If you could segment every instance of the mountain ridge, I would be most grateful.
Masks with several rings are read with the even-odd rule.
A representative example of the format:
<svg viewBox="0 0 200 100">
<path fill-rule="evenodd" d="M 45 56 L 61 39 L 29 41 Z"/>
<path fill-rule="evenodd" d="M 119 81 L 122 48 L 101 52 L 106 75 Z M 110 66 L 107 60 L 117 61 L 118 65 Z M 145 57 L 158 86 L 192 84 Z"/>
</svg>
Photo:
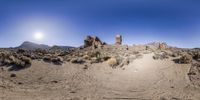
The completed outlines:
<svg viewBox="0 0 200 100">
<path fill-rule="evenodd" d="M 24 41 L 22 44 L 17 47 L 14 48 L 21 49 L 31 50 L 42 49 L 47 50 L 52 48 L 56 48 L 54 47 L 61 49 L 73 48 L 75 47 L 69 46 L 59 46 L 57 45 L 51 46 L 44 44 L 39 44 L 32 42 L 28 41 Z"/>
</svg>

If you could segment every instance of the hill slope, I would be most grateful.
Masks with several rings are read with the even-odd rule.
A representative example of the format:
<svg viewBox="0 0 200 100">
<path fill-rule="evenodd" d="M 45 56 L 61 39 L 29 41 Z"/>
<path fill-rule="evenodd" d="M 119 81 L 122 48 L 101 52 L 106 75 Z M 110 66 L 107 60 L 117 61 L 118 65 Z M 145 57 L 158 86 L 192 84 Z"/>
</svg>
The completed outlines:
<svg viewBox="0 0 200 100">
<path fill-rule="evenodd" d="M 49 49 L 50 47 L 50 46 L 42 44 L 37 44 L 32 42 L 27 41 L 23 42 L 19 47 L 15 47 L 17 48 L 30 50 L 41 49 Z"/>
</svg>

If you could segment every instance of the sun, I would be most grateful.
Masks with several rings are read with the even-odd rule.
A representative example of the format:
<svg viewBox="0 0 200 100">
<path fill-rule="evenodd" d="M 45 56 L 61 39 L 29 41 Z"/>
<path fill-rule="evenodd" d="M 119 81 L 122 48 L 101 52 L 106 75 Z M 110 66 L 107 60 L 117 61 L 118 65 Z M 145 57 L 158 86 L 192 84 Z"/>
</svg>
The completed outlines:
<svg viewBox="0 0 200 100">
<path fill-rule="evenodd" d="M 34 32 L 34 38 L 37 40 L 42 40 L 44 35 L 42 35 L 44 34 L 40 32 L 36 32 L 35 34 Z"/>
</svg>

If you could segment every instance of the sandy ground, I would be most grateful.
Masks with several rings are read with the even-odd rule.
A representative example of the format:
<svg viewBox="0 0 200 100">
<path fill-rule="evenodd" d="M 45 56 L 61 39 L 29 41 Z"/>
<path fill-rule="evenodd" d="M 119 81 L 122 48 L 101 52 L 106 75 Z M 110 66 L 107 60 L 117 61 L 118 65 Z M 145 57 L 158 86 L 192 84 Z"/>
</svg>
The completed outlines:
<svg viewBox="0 0 200 100">
<path fill-rule="evenodd" d="M 40 61 L 34 61 L 31 67 L 23 70 L 10 72 L 6 71 L 0 71 L 0 100 L 200 100 L 200 89 L 193 86 L 190 82 L 187 74 L 190 69 L 191 65 L 189 64 L 175 64 L 172 59 L 160 60 L 153 60 L 152 58 L 153 54 L 144 54 L 143 58 L 137 59 L 128 65 L 121 68 L 113 69 L 105 63 L 92 64 L 81 64 L 83 65 L 76 64 L 66 63 L 62 65 L 55 65 L 47 63 Z M 10 77 L 11 73 L 15 73 L 17 77 Z M 88 68 L 84 67 L 88 65 Z"/>
</svg>

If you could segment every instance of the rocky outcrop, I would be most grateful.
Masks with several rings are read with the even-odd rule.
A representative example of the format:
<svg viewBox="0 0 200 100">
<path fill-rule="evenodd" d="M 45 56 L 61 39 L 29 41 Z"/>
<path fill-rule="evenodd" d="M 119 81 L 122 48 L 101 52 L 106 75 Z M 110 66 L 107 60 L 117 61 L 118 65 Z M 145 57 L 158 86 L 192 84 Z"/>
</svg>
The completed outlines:
<svg viewBox="0 0 200 100">
<path fill-rule="evenodd" d="M 122 43 L 122 36 L 120 35 L 116 35 L 115 42 L 116 45 L 121 45 Z"/>
<path fill-rule="evenodd" d="M 167 44 L 165 43 L 159 43 L 158 49 L 163 50 L 167 48 Z"/>
<path fill-rule="evenodd" d="M 94 36 L 93 37 L 91 36 L 87 36 L 85 40 L 84 41 L 84 47 L 91 47 L 92 46 L 94 48 L 99 48 L 103 46 L 105 44 L 103 43 L 102 42 L 98 37 Z"/>
</svg>

